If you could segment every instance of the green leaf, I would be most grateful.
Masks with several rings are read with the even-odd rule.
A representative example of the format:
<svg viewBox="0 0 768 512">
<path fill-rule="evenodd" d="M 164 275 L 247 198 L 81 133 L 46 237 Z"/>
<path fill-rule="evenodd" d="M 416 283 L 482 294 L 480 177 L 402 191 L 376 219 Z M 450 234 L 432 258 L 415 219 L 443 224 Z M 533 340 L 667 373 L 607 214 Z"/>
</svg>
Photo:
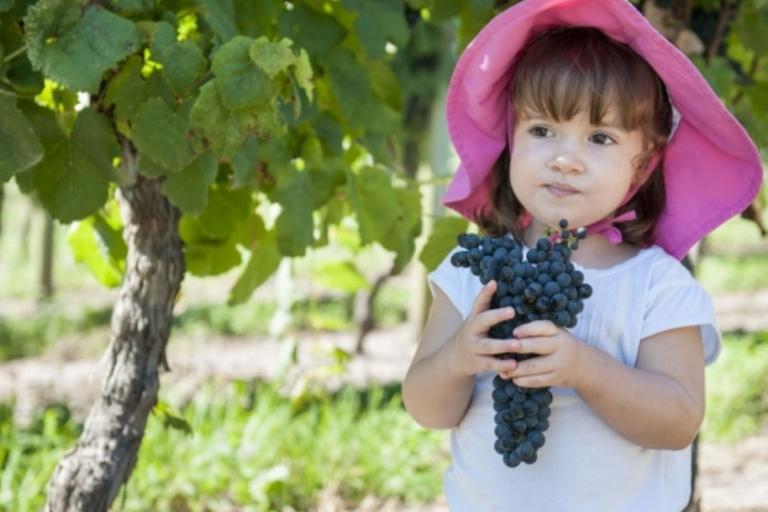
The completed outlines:
<svg viewBox="0 0 768 512">
<path fill-rule="evenodd" d="M 163 427 L 181 431 L 188 435 L 193 435 L 193 430 L 185 418 L 175 411 L 170 405 L 163 401 L 158 401 L 152 410 L 153 414 L 159 416 L 163 423 Z"/>
<path fill-rule="evenodd" d="M 209 151 L 200 156 L 182 170 L 168 174 L 162 185 L 161 189 L 168 199 L 184 213 L 192 215 L 198 214 L 204 211 L 208 201 L 209 188 L 216 178 L 218 163 L 216 155 Z"/>
<path fill-rule="evenodd" d="M 326 70 L 330 78 L 332 87 L 342 111 L 351 127 L 361 127 L 381 133 L 393 133 L 400 129 L 399 122 L 399 116 L 391 109 L 387 108 L 384 102 L 373 96 L 370 79 L 365 70 L 355 60 L 352 54 L 344 49 L 332 53 L 325 61 Z"/>
<path fill-rule="evenodd" d="M 296 58 L 291 49 L 292 42 L 286 38 L 277 43 L 272 43 L 265 37 L 261 37 L 252 43 L 249 50 L 251 59 L 272 79 L 282 72 L 286 71 L 288 67 L 295 64 Z"/>
<path fill-rule="evenodd" d="M 383 241 L 396 222 L 399 212 L 397 196 L 392 186 L 391 179 L 385 173 L 378 169 L 367 166 L 356 172 L 351 170 L 348 173 L 347 183 L 349 200 L 357 215 L 362 245 L 367 245 L 375 241 Z"/>
<path fill-rule="evenodd" d="M 0 12 L 4 12 L 9 10 L 13 8 L 15 3 L 15 0 L 0 0 Z"/>
<path fill-rule="evenodd" d="M 134 16 L 147 15 L 151 13 L 155 7 L 156 0 L 109 0 L 110 7 L 121 15 L 129 16 Z"/>
<path fill-rule="evenodd" d="M 346 34 L 344 27 L 330 15 L 319 12 L 301 3 L 294 5 L 294 9 L 282 13 L 278 21 L 278 29 L 281 37 L 285 37 L 295 42 L 297 46 L 305 49 L 313 57 L 326 54 L 342 42 Z"/>
<path fill-rule="evenodd" d="M 237 30 L 234 20 L 234 4 L 229 0 L 196 0 L 202 16 L 217 36 L 224 42 L 228 41 L 237 35 Z"/>
<path fill-rule="evenodd" d="M 740 8 L 739 16 L 733 24 L 733 31 L 738 34 L 739 39 L 745 48 L 754 52 L 758 55 L 762 55 L 768 47 L 768 10 L 764 8 L 760 8 L 753 2 L 744 2 L 744 5 Z"/>
<path fill-rule="evenodd" d="M 255 216 L 254 228 L 255 234 L 255 240 L 251 248 L 251 257 L 243 272 L 230 292 L 228 299 L 228 305 L 236 305 L 247 301 L 255 290 L 269 278 L 277 269 L 282 258 L 277 245 L 275 230 L 267 231 L 261 219 Z"/>
<path fill-rule="evenodd" d="M 199 218 L 184 215 L 181 220 L 179 226 L 179 232 L 185 247 L 184 251 L 186 268 L 190 274 L 200 277 L 219 275 L 241 264 L 241 255 L 237 248 L 238 239 L 235 235 L 227 238 L 213 237 L 208 236 L 205 232 Z"/>
<path fill-rule="evenodd" d="M 63 223 L 67 223 L 84 218 L 96 212 L 106 202 L 109 185 L 109 177 L 113 172 L 113 161 L 120 156 L 120 149 L 108 118 L 88 108 L 81 111 L 74 122 L 70 133 L 63 132 L 52 119 L 36 129 L 45 151 L 42 161 L 33 168 L 35 186 L 42 204 L 53 217 Z"/>
<path fill-rule="evenodd" d="M 242 189 L 231 189 L 219 184 L 214 184 L 210 191 L 209 201 L 205 210 L 198 218 L 201 230 L 210 238 L 226 239 L 232 236 L 243 219 L 250 218 L 253 209 L 250 190 Z"/>
<path fill-rule="evenodd" d="M 259 161 L 259 143 L 256 137 L 251 136 L 243 147 L 230 158 L 234 169 L 233 186 L 236 187 L 247 186 L 253 182 L 257 165 Z"/>
<path fill-rule="evenodd" d="M 329 288 L 339 290 L 347 294 L 354 294 L 362 289 L 367 290 L 371 290 L 372 286 L 353 264 L 348 261 L 326 261 L 316 265 L 312 272 L 312 280 L 318 285 L 324 288 Z"/>
<path fill-rule="evenodd" d="M 306 251 L 306 247 L 311 246 L 314 240 L 313 235 L 314 225 L 313 218 L 314 202 L 312 182 L 308 171 L 299 171 L 291 166 L 290 171 L 279 176 L 273 199 L 282 205 L 282 210 L 276 221 L 277 241 L 281 254 L 288 256 L 303 256 Z"/>
<path fill-rule="evenodd" d="M 168 22 L 161 22 L 157 24 L 151 48 L 152 60 L 160 63 L 163 67 L 163 73 L 176 94 L 180 95 L 192 87 L 198 78 L 204 74 L 207 66 L 206 60 L 197 44 L 193 40 L 176 41 L 176 30 Z"/>
<path fill-rule="evenodd" d="M 21 113 L 16 107 L 16 101 L 15 97 L 0 93 L 0 184 L 7 182 L 15 174 L 31 167 L 39 162 L 43 157 L 43 149 L 36 135 L 28 118 Z"/>
<path fill-rule="evenodd" d="M 467 232 L 469 224 L 465 217 L 447 216 L 436 220 L 428 239 L 419 256 L 419 259 L 429 271 L 434 270 L 440 264 L 447 254 L 457 246 L 457 235 Z"/>
<path fill-rule="evenodd" d="M 400 47 L 406 45 L 409 35 L 409 30 L 404 15 L 402 0 L 342 0 L 342 6 L 358 13 L 355 23 L 355 28 L 361 39 L 369 56 L 374 59 L 383 58 L 386 54 L 385 44 L 389 41 Z"/>
<path fill-rule="evenodd" d="M 96 5 L 84 6 L 83 0 L 42 0 L 30 7 L 24 20 L 28 44 L 28 56 L 35 70 L 42 70 L 45 76 L 70 89 L 97 93 L 103 73 L 118 63 L 122 59 L 138 50 L 139 46 L 138 31 L 133 23 Z"/>
<path fill-rule="evenodd" d="M 155 162 L 146 155 L 140 153 L 138 157 L 138 172 L 148 178 L 156 178 L 162 176 L 164 176 L 170 172 L 169 170 Z"/>
<path fill-rule="evenodd" d="M 382 246 L 396 253 L 395 264 L 397 272 L 401 272 L 411 259 L 415 250 L 415 239 L 421 234 L 421 195 L 417 188 L 397 188 L 395 190 L 398 211 L 393 226 L 380 242 Z"/>
<path fill-rule="evenodd" d="M 96 279 L 105 286 L 113 289 L 122 283 L 127 255 L 127 247 L 122 237 L 122 231 L 120 223 L 110 223 L 101 212 L 74 224 L 66 237 L 75 259 L 79 263 L 85 263 Z"/>
<path fill-rule="evenodd" d="M 145 91 L 146 85 L 144 80 L 141 75 L 141 70 L 143 66 L 143 59 L 138 56 L 132 56 L 123 63 L 118 74 L 111 79 L 108 85 L 105 100 L 106 106 L 115 105 L 115 115 L 118 119 L 125 120 L 132 119 L 145 99 Z"/>
<path fill-rule="evenodd" d="M 13 88 L 19 95 L 31 98 L 41 93 L 44 88 L 44 80 L 41 73 L 33 70 L 32 65 L 28 58 L 19 57 L 12 60 L 8 65 L 6 72 L 6 76 Z"/>
<path fill-rule="evenodd" d="M 226 108 L 232 110 L 259 105 L 266 105 L 274 102 L 279 91 L 278 87 L 269 77 L 266 72 L 251 59 L 251 47 L 253 40 L 243 36 L 237 36 L 219 50 L 213 60 L 212 69 L 216 77 L 216 82 L 220 95 L 221 101 Z"/>
<path fill-rule="evenodd" d="M 180 105 L 176 112 L 172 111 L 165 102 L 156 97 L 148 100 L 141 106 L 135 116 L 133 131 L 133 141 L 139 151 L 167 169 L 178 169 L 187 165 L 195 158 L 191 140 L 189 120 L 194 101 L 189 100 Z"/>
<path fill-rule="evenodd" d="M 710 62 L 708 66 L 701 56 L 696 56 L 691 59 L 723 102 L 730 100 L 736 92 L 735 79 L 735 73 L 725 58 L 720 56 L 715 56 Z"/>
<path fill-rule="evenodd" d="M 218 155 L 226 158 L 230 157 L 241 149 L 251 134 L 255 135 L 260 138 L 269 138 L 281 135 L 285 130 L 278 120 L 277 106 L 273 104 L 264 106 L 232 110 L 226 108 L 214 82 L 209 82 L 203 86 L 191 114 L 191 121 L 193 125 L 202 128 L 211 146 Z"/>
</svg>

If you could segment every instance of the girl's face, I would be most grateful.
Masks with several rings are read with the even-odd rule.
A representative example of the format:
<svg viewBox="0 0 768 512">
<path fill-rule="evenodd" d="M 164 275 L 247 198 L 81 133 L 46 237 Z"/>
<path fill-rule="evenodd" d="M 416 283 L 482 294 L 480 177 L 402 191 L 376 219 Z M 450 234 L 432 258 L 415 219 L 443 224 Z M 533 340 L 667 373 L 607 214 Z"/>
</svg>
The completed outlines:
<svg viewBox="0 0 768 512">
<path fill-rule="evenodd" d="M 588 112 L 580 112 L 568 121 L 556 121 L 536 113 L 518 119 L 514 131 L 509 173 L 511 185 L 518 199 L 532 217 L 531 229 L 539 236 L 546 225 L 557 226 L 560 219 L 567 219 L 571 228 L 586 226 L 606 218 L 617 209 L 632 185 L 636 184 L 637 173 L 632 160 L 644 150 L 644 139 L 640 130 L 628 132 L 614 125 L 615 115 L 610 110 L 600 126 L 591 125 Z"/>
</svg>

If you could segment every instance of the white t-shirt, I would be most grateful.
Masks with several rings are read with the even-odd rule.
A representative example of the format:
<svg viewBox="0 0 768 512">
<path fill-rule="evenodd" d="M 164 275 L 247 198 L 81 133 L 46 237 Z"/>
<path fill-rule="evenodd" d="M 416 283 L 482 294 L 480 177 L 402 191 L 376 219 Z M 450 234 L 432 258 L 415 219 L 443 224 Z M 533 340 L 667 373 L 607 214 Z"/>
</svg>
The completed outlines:
<svg viewBox="0 0 768 512">
<path fill-rule="evenodd" d="M 444 475 L 444 492 L 451 512 L 522 511 L 551 512 L 680 512 L 689 501 L 691 484 L 691 447 L 677 451 L 645 449 L 623 438 L 599 418 L 571 388 L 551 388 L 553 395 L 549 429 L 545 432 L 546 442 L 539 452 L 535 464 L 508 468 L 494 449 L 493 371 L 478 374 L 469 407 L 463 420 L 451 433 L 452 464 Z M 721 341 L 710 297 L 679 262 L 656 246 L 643 250 L 631 259 L 608 269 L 587 269 L 575 264 L 585 275 L 585 282 L 593 286 L 593 296 L 584 301 L 585 308 L 578 318 L 578 325 L 570 330 L 575 336 L 608 353 L 628 366 L 635 366 L 641 340 L 663 331 L 684 326 L 700 325 L 706 364 L 711 364 L 719 354 Z M 428 277 L 432 294 L 438 285 L 466 319 L 482 286 L 480 280 L 467 269 L 452 267 L 449 256 L 462 248 L 456 247 Z"/>
</svg>

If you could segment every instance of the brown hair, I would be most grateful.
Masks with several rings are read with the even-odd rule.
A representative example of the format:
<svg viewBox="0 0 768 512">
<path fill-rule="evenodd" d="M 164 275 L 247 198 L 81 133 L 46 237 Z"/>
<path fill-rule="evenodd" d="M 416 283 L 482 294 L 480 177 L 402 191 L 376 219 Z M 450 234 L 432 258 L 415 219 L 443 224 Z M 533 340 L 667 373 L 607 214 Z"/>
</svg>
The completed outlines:
<svg viewBox="0 0 768 512">
<path fill-rule="evenodd" d="M 629 47 L 610 38 L 597 29 L 586 27 L 564 27 L 547 31 L 535 37 L 518 55 L 513 65 L 515 69 L 510 89 L 510 104 L 519 117 L 530 111 L 537 112 L 558 121 L 569 120 L 586 108 L 592 124 L 599 125 L 612 105 L 619 105 L 616 122 L 626 131 L 641 130 L 646 143 L 650 142 L 649 150 L 637 156 L 634 162 L 637 170 L 645 170 L 655 154 L 664 152 L 671 126 L 671 106 L 663 83 L 649 64 Z M 512 190 L 509 179 L 510 154 L 507 146 L 492 169 L 494 184 L 489 207 L 475 213 L 477 224 L 484 233 L 494 236 L 502 236 L 511 230 L 519 238 L 523 227 L 519 221 L 525 210 Z M 655 223 L 663 209 L 666 201 L 662 157 L 647 180 L 629 202 L 617 210 L 617 215 L 633 209 L 637 214 L 637 220 L 616 224 L 625 241 L 634 245 L 647 245 L 651 239 Z"/>
</svg>

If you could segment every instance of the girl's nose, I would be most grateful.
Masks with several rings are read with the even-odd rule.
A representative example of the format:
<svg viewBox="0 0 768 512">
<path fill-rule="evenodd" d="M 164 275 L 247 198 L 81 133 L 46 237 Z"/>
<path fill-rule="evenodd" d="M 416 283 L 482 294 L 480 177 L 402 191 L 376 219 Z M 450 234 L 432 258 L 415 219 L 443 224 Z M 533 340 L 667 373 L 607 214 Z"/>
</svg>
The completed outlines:
<svg viewBox="0 0 768 512">
<path fill-rule="evenodd" d="M 570 150 L 566 151 L 559 151 L 548 163 L 548 167 L 552 170 L 564 173 L 568 173 L 575 172 L 580 173 L 584 172 L 585 168 L 583 160 L 579 157 L 575 151 Z"/>
</svg>

